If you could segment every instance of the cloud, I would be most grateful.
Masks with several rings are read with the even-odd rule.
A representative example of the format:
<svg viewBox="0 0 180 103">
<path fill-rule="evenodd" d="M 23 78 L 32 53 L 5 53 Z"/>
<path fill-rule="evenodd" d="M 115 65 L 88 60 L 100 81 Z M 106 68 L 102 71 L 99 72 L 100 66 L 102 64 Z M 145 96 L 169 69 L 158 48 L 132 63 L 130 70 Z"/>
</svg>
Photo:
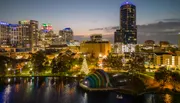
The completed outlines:
<svg viewBox="0 0 180 103">
<path fill-rule="evenodd" d="M 112 32 L 117 29 L 119 29 L 119 26 L 112 26 L 114 27 L 109 27 L 99 28 L 89 29 L 89 31 L 99 31 Z"/>
<path fill-rule="evenodd" d="M 145 40 L 151 39 L 156 41 L 157 42 L 164 40 L 166 40 L 170 42 L 170 43 L 177 44 L 178 42 L 178 33 L 180 33 L 180 19 L 165 19 L 163 20 L 167 22 L 160 22 L 144 25 L 137 25 L 137 29 L 138 43 L 144 43 Z M 114 35 L 114 31 L 117 29 L 119 29 L 119 26 L 112 26 L 114 27 L 109 27 L 99 28 L 89 29 L 92 31 L 103 31 L 107 34 L 110 34 L 109 37 L 107 35 L 106 38 L 111 38 L 115 37 L 112 35 Z M 173 21 L 179 21 L 177 22 L 171 22 Z M 111 39 L 110 40 L 113 42 L 113 40 Z"/>
<path fill-rule="evenodd" d="M 163 19 L 164 22 L 180 22 L 180 18 L 172 18 L 170 19 Z"/>
</svg>

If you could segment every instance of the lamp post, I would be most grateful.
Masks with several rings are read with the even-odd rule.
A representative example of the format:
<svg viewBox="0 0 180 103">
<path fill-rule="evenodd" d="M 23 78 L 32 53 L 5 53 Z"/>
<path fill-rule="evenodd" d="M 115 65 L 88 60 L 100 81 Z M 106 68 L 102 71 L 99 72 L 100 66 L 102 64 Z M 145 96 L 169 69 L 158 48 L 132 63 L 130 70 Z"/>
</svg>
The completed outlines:
<svg viewBox="0 0 180 103">
<path fill-rule="evenodd" d="M 10 69 L 12 68 L 8 68 L 8 71 L 12 70 Z"/>
</svg>

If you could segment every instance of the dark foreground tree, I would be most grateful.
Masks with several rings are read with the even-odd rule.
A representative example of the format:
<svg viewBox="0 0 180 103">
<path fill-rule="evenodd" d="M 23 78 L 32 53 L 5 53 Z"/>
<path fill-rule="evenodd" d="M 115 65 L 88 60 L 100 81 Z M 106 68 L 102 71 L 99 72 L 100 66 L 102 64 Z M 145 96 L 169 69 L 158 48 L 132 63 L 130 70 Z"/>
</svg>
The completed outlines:
<svg viewBox="0 0 180 103">
<path fill-rule="evenodd" d="M 171 71 L 166 70 L 164 67 L 162 68 L 160 68 L 159 71 L 155 72 L 155 73 L 154 77 L 156 81 L 160 82 L 161 86 L 163 87 L 165 84 L 166 83 L 170 82 L 172 77 L 171 76 Z"/>
<path fill-rule="evenodd" d="M 114 56 L 108 56 L 107 58 L 103 59 L 103 63 L 104 67 L 108 67 L 109 69 L 109 67 L 113 69 L 121 69 L 123 64 L 122 61 L 122 57 L 121 56 L 117 56 L 113 57 Z"/>
<path fill-rule="evenodd" d="M 59 54 L 58 57 L 53 59 L 51 65 L 52 69 L 52 73 L 66 72 L 69 71 L 72 67 L 72 66 L 76 65 L 77 62 L 78 64 L 77 59 L 73 58 L 73 55 L 61 54 Z"/>
<path fill-rule="evenodd" d="M 45 53 L 42 51 L 38 51 L 37 53 L 33 54 L 31 60 L 33 67 L 33 71 L 36 73 L 40 73 L 44 71 L 45 69 L 45 65 L 44 64 L 47 60 Z"/>
<path fill-rule="evenodd" d="M 7 64 L 9 64 L 11 62 L 9 57 L 4 56 L 0 56 L 0 73 L 1 75 L 5 75 L 7 70 Z"/>
</svg>

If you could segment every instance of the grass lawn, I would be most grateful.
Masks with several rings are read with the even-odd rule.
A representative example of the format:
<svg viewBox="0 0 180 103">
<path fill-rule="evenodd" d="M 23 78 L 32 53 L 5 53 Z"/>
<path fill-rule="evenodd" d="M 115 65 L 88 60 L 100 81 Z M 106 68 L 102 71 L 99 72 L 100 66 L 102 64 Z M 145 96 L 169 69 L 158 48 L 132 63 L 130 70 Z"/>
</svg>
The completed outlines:
<svg viewBox="0 0 180 103">
<path fill-rule="evenodd" d="M 144 73 L 150 76 L 154 77 L 155 73 L 153 72 L 146 72 Z"/>
</svg>

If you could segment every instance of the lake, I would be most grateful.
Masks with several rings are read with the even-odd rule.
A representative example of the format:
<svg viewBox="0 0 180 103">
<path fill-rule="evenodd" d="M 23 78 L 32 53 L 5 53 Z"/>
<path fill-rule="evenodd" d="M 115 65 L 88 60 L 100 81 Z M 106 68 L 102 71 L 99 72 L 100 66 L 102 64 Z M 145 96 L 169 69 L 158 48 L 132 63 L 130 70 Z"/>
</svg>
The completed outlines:
<svg viewBox="0 0 180 103">
<path fill-rule="evenodd" d="M 156 94 L 147 94 L 137 97 L 132 96 L 130 95 L 126 95 L 118 94 L 118 95 L 122 95 L 123 99 L 117 99 L 117 93 L 115 91 L 113 92 L 86 92 L 77 86 L 78 82 L 78 79 L 74 78 L 56 77 L 23 77 L 18 77 L 14 78 L 0 78 L 0 103 L 180 103 L 179 99 L 180 95 L 175 95 L 164 94 L 160 95 Z"/>
</svg>

